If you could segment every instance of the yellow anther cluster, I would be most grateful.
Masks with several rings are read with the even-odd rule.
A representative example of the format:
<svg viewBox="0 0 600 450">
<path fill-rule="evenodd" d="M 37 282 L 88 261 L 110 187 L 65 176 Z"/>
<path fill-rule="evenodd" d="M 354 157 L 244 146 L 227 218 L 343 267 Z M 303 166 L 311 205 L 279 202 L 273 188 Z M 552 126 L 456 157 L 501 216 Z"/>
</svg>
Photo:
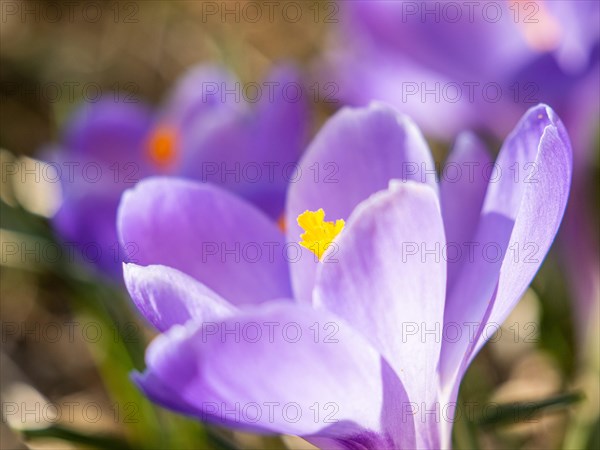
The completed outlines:
<svg viewBox="0 0 600 450">
<path fill-rule="evenodd" d="M 344 219 L 328 222 L 324 221 L 325 213 L 322 208 L 317 211 L 306 211 L 298 216 L 297 221 L 298 225 L 305 231 L 300 237 L 301 238 L 300 245 L 310 250 L 321 260 L 324 253 L 338 234 L 343 230 L 345 223 Z"/>
</svg>

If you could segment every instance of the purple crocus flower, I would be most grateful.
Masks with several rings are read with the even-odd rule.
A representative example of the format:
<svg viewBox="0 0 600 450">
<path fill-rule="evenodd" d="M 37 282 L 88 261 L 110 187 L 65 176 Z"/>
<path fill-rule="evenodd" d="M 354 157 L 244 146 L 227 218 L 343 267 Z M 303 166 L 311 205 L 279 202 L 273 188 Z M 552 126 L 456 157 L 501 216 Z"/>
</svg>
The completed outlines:
<svg viewBox="0 0 600 450">
<path fill-rule="evenodd" d="M 139 311 L 162 333 L 147 349 L 145 373 L 133 376 L 148 397 L 167 407 L 205 421 L 247 431 L 299 435 L 322 448 L 401 449 L 449 447 L 452 412 L 461 378 L 475 355 L 511 311 L 535 275 L 556 234 L 566 206 L 571 177 L 571 146 L 563 125 L 549 106 L 539 105 L 529 110 L 506 140 L 494 165 L 482 143 L 471 133 L 460 134 L 445 166 L 463 174 L 437 181 L 430 152 L 416 125 L 390 107 L 375 103 L 367 108 L 344 108 L 326 123 L 299 163 L 304 176 L 289 186 L 286 208 L 286 233 L 256 207 L 215 185 L 165 178 L 149 178 L 124 194 L 118 213 L 120 240 L 139 244 L 136 262 L 123 265 L 126 285 Z M 511 167 L 534 167 L 534 176 L 515 178 Z M 326 167 L 333 167 L 332 172 L 315 174 Z"/>
<path fill-rule="evenodd" d="M 129 243 L 119 246 L 115 228 L 116 210 L 122 192 L 142 178 L 152 175 L 176 175 L 217 184 L 249 200 L 274 219 L 283 214 L 286 180 L 281 166 L 296 163 L 303 147 L 308 125 L 305 101 L 284 95 L 283 89 L 294 83 L 299 86 L 296 70 L 286 66 L 275 68 L 263 85 L 256 83 L 260 96 L 244 97 L 245 87 L 226 70 L 217 66 L 203 65 L 190 69 L 178 82 L 165 105 L 155 112 L 141 103 L 114 102 L 106 99 L 83 106 L 66 126 L 61 144 L 47 153 L 60 170 L 64 197 L 62 206 L 54 219 L 54 225 L 62 240 L 79 248 L 85 260 L 94 262 L 102 270 L 114 276 L 120 276 L 122 259 L 136 255 L 135 244 Z"/>
</svg>

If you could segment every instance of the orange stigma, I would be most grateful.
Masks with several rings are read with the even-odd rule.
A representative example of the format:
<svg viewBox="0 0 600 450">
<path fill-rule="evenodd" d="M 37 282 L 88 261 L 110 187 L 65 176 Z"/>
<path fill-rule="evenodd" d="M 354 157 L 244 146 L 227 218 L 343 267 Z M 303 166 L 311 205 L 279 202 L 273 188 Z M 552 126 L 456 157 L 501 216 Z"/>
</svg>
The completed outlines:
<svg viewBox="0 0 600 450">
<path fill-rule="evenodd" d="M 287 226 L 284 213 L 282 213 L 279 217 L 277 221 L 277 225 L 280 230 L 284 233 L 287 231 Z"/>
<path fill-rule="evenodd" d="M 177 147 L 178 143 L 178 137 L 176 129 L 167 125 L 160 125 L 154 129 L 150 136 L 147 149 L 150 160 L 157 166 L 162 169 L 166 169 L 172 166 L 177 156 L 178 151 Z"/>
</svg>

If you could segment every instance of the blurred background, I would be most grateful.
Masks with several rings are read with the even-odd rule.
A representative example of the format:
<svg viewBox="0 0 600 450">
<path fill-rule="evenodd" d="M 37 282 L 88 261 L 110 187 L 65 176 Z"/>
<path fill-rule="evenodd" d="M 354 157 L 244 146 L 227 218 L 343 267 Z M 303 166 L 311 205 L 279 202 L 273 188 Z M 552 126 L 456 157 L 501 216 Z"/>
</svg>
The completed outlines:
<svg viewBox="0 0 600 450">
<path fill-rule="evenodd" d="M 0 273 L 2 339 L 0 352 L 2 408 L 0 448 L 204 448 L 208 449 L 311 448 L 297 437 L 265 438 L 210 428 L 150 404 L 128 379 L 132 368 L 142 369 L 144 349 L 154 335 L 149 326 L 138 318 L 118 280 L 111 279 L 88 263 L 69 255 L 50 223 L 61 202 L 61 184 L 43 175 L 43 150 L 60 139 L 65 122 L 83 104 L 102 98 L 159 105 L 179 76 L 196 63 L 209 62 L 225 65 L 244 82 L 261 82 L 276 62 L 292 62 L 301 70 L 305 92 L 321 91 L 308 99 L 311 138 L 330 114 L 347 103 L 361 103 L 343 89 L 348 78 L 361 76 L 349 66 L 344 74 L 332 70 L 330 54 L 361 30 L 346 25 L 345 4 L 325 1 L 275 2 L 272 15 L 264 2 L 138 1 L 43 2 L 1 0 L 0 22 L 0 155 L 2 166 L 0 239 L 2 250 Z M 463 381 L 460 401 L 472 406 L 473 414 L 457 418 L 454 431 L 455 448 L 520 448 L 525 449 L 600 448 L 598 415 L 600 411 L 598 309 L 598 124 L 593 115 L 595 131 L 576 141 L 587 148 L 576 198 L 580 214 L 574 214 L 572 229 L 584 242 L 555 245 L 532 285 L 503 329 L 480 353 Z M 454 136 L 431 132 L 423 124 L 437 161 L 443 162 Z M 497 153 L 502 137 L 482 127 L 482 135 Z M 256 21 L 249 4 L 261 6 L 263 13 Z M 588 101 L 598 106 L 597 90 L 590 90 Z M 591 256 L 570 256 L 579 246 Z M 485 408 L 489 404 L 507 404 L 509 409 Z M 378 69 L 376 60 L 358 62 Z M 585 274 L 585 280 L 573 281 L 572 274 Z M 597 41 L 591 58 L 597 66 Z M 519 106 L 519 115 L 530 105 Z"/>
</svg>

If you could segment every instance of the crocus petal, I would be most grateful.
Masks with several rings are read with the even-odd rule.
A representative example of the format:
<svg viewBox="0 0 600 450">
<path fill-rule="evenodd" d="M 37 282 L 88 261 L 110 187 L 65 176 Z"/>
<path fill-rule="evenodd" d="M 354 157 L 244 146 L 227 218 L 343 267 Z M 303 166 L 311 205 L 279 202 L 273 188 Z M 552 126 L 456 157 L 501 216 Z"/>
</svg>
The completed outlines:
<svg viewBox="0 0 600 450">
<path fill-rule="evenodd" d="M 393 109 L 382 104 L 373 104 L 366 108 L 344 108 L 327 122 L 316 137 L 302 159 L 298 171 L 300 178 L 290 185 L 286 210 L 286 220 L 288 241 L 297 242 L 302 231 L 296 222 L 297 216 L 306 210 L 315 211 L 322 207 L 326 214 L 326 220 L 347 219 L 356 205 L 375 192 L 386 188 L 390 179 L 403 179 L 425 182 L 437 189 L 433 160 L 428 147 L 417 127 L 407 117 L 400 115 Z M 291 265 L 292 284 L 296 298 L 310 302 L 317 263 L 310 252 L 305 251 L 300 259 Z"/>
<path fill-rule="evenodd" d="M 90 268 L 95 266 L 104 272 L 116 278 L 120 277 L 122 252 L 119 248 L 119 243 L 115 227 L 116 212 L 120 196 L 110 194 L 92 193 L 83 189 L 79 192 L 71 191 L 65 194 L 61 206 L 53 218 L 52 222 L 59 235 L 59 239 L 71 250 L 76 249 L 73 253 L 75 262 L 79 263 L 90 264 Z"/>
<path fill-rule="evenodd" d="M 410 116 L 426 134 L 442 138 L 448 138 L 455 135 L 464 129 L 466 123 L 478 128 L 488 125 L 474 107 L 473 103 L 464 98 L 459 101 L 447 101 L 443 99 L 435 103 L 435 108 L 431 108 L 431 103 L 423 101 L 421 89 L 425 87 L 452 86 L 453 81 L 450 77 L 423 67 L 405 56 L 390 53 L 374 46 L 365 46 L 361 42 L 348 46 L 344 43 L 344 48 L 330 51 L 327 57 L 327 61 L 322 70 L 323 74 L 320 78 L 324 80 L 335 79 L 339 92 L 336 96 L 345 104 L 356 106 L 363 106 L 374 100 L 384 101 Z"/>
<path fill-rule="evenodd" d="M 464 264 L 462 272 L 447 300 L 445 324 L 476 324 L 475 333 L 463 331 L 461 338 L 443 343 L 441 370 L 446 390 L 457 390 L 460 377 L 476 353 L 508 315 L 530 283 L 542 262 L 558 230 L 566 205 L 570 186 L 572 166 L 572 149 L 564 127 L 554 112 L 548 106 L 539 105 L 528 111 L 508 138 L 499 154 L 495 179 L 490 180 L 475 241 L 477 246 L 472 258 Z M 486 329 L 488 324 L 493 325 L 492 329 Z"/>
<path fill-rule="evenodd" d="M 218 109 L 240 110 L 244 107 L 243 103 L 230 101 L 226 102 L 224 94 L 225 88 L 232 89 L 239 81 L 226 69 L 217 65 L 203 64 L 189 68 L 178 80 L 169 97 L 158 121 L 178 127 L 182 132 L 186 132 L 189 127 L 193 126 L 197 119 L 206 119 L 208 113 L 213 113 Z"/>
<path fill-rule="evenodd" d="M 533 52 L 524 45 L 524 39 L 520 34 L 513 20 L 503 20 L 511 15 L 507 2 L 498 2 L 499 13 L 504 18 L 490 27 L 484 15 L 459 14 L 456 20 L 442 20 L 435 16 L 435 11 L 440 12 L 442 4 L 432 5 L 433 11 L 421 8 L 415 3 L 405 1 L 361 0 L 342 3 L 344 18 L 340 27 L 346 36 L 360 35 L 371 40 L 378 47 L 387 50 L 392 58 L 399 54 L 404 54 L 426 67 L 442 72 L 450 73 L 455 77 L 471 80 L 495 75 L 496 80 L 513 67 L 527 60 Z M 502 65 L 497 64 L 499 59 L 506 63 Z"/>
<path fill-rule="evenodd" d="M 180 387 L 186 385 L 195 375 L 197 368 L 197 362 L 192 358 L 186 358 L 185 355 L 191 355 L 193 342 L 189 339 L 203 325 L 199 322 L 190 321 L 183 325 L 175 325 L 166 332 L 158 336 L 147 349 L 145 357 L 147 369 L 143 374 L 132 372 L 132 378 L 144 393 L 148 397 L 158 404 L 183 414 L 192 415 L 197 414 L 197 409 L 194 405 L 187 402 L 180 394 Z M 173 371 L 164 379 L 163 367 Z"/>
<path fill-rule="evenodd" d="M 217 112 L 184 135 L 183 150 L 186 159 L 182 166 L 182 175 L 218 184 L 250 201 L 276 221 L 283 213 L 286 190 L 289 182 L 295 175 L 295 169 L 307 135 L 308 119 L 305 101 L 300 98 L 292 97 L 299 87 L 297 71 L 291 67 L 281 66 L 276 68 L 262 87 L 254 88 L 243 95 L 257 95 L 256 106 L 234 112 Z M 233 100 L 236 92 L 241 97 L 240 84 L 227 86 L 233 93 L 224 98 Z M 290 85 L 295 89 L 287 89 Z"/>
<path fill-rule="evenodd" d="M 257 119 L 254 145 L 252 151 L 254 161 L 274 168 L 267 178 L 268 166 L 262 169 L 263 176 L 259 183 L 255 183 L 254 190 L 248 186 L 246 197 L 272 217 L 281 218 L 284 212 L 287 189 L 290 182 L 296 181 L 294 177 L 298 161 L 307 143 L 309 119 L 308 109 L 306 103 L 302 98 L 302 91 L 299 74 L 293 66 L 284 65 L 273 70 L 268 79 L 268 83 L 275 86 L 272 102 L 265 94 L 257 106 L 256 114 Z"/>
<path fill-rule="evenodd" d="M 544 2 L 544 6 L 548 8 L 548 12 L 559 25 L 563 32 L 559 43 L 559 47 L 556 51 L 556 57 L 565 72 L 576 72 L 581 70 L 594 58 L 593 53 L 597 47 L 600 36 L 600 31 L 597 25 L 600 18 L 600 4 L 593 0 L 585 0 L 574 3 L 564 0 Z"/>
<path fill-rule="evenodd" d="M 460 267 L 461 260 L 468 255 L 463 251 L 465 242 L 472 240 L 476 231 L 487 187 L 487 180 L 486 173 L 491 167 L 491 157 L 484 144 L 472 133 L 464 132 L 457 139 L 452 151 L 447 159 L 442 173 L 440 185 L 440 194 L 446 239 L 446 258 L 448 266 L 448 289 L 449 291 Z"/>
<path fill-rule="evenodd" d="M 336 317 L 305 306 L 282 302 L 274 302 L 221 321 L 198 327 L 192 321 L 184 327 L 178 325 L 157 338 L 147 350 L 147 371 L 136 379 L 141 388 L 153 399 L 164 404 L 165 392 L 173 393 L 166 406 L 174 406 L 180 411 L 195 407 L 195 416 L 204 420 L 244 430 L 324 437 L 347 443 L 346 449 L 354 442 L 368 441 L 375 444 L 367 448 L 392 448 L 396 444 L 382 427 L 382 409 L 387 402 L 405 406 L 407 399 L 398 380 L 391 378 L 379 354 L 345 323 Z M 411 439 L 412 417 L 402 423 L 408 446 L 415 443 Z M 396 397 L 384 397 L 391 394 L 391 386 Z"/>
<path fill-rule="evenodd" d="M 87 104 L 81 108 L 73 115 L 73 119 L 67 124 L 63 145 L 68 154 L 68 161 L 78 160 L 91 161 L 102 165 L 107 172 L 113 175 L 116 169 L 123 169 L 124 164 L 131 163 L 138 165 L 138 171 L 143 168 L 143 142 L 151 126 L 152 118 L 150 109 L 139 103 L 125 103 L 108 100 L 102 100 L 95 103 Z M 106 178 L 114 184 L 116 183 L 111 176 Z M 74 173 L 82 173 L 79 168 Z M 91 173 L 88 177 L 96 177 Z"/>
<path fill-rule="evenodd" d="M 142 315 L 160 331 L 165 331 L 174 325 L 178 324 L 182 325 L 191 319 L 202 322 L 220 319 L 231 315 L 238 309 L 205 286 L 189 276 L 175 269 L 161 265 L 141 266 L 130 263 L 123 265 L 123 273 L 126 286 L 133 301 Z"/>
<path fill-rule="evenodd" d="M 497 291 L 489 315 L 489 321 L 499 324 L 503 322 L 527 288 L 545 257 L 557 233 L 565 211 L 570 188 L 572 171 L 572 158 L 570 141 L 562 124 L 548 107 L 547 116 L 553 124 L 545 128 L 539 143 L 539 153 L 535 162 L 539 175 L 534 183 L 539 185 L 527 188 L 523 194 L 522 202 L 515 218 L 515 224 L 510 238 L 509 249 L 522 246 L 524 251 L 516 258 L 505 257 L 502 263 Z M 477 344 L 476 351 L 485 343 L 486 338 L 482 336 Z M 496 202 L 501 202 L 503 198 L 495 197 L 491 202 L 491 209 Z M 534 244 L 535 253 L 532 255 L 525 252 L 532 247 L 528 244 Z"/>
<path fill-rule="evenodd" d="M 177 269 L 193 277 L 223 297 L 238 305 L 258 302 L 281 297 L 290 297 L 289 275 L 284 253 L 284 238 L 278 227 L 253 206 L 210 183 L 200 183 L 174 178 L 157 177 L 146 179 L 124 194 L 119 209 L 117 223 L 121 244 L 135 250 L 128 260 L 141 265 L 160 264 Z"/>
<path fill-rule="evenodd" d="M 404 385 L 411 401 L 431 406 L 436 401 L 437 381 L 436 371 L 441 346 L 440 339 L 444 308 L 446 277 L 446 264 L 441 255 L 441 246 L 445 243 L 443 226 L 438 199 L 434 190 L 427 185 L 413 182 L 393 182 L 389 190 L 376 194 L 358 206 L 351 217 L 347 226 L 337 240 L 336 262 L 327 262 L 320 265 L 315 290 L 315 302 L 318 307 L 324 307 L 345 319 L 371 341 L 392 366 Z M 436 428 L 427 429 L 425 422 L 417 421 L 417 441 L 431 449 L 439 446 L 438 435 L 428 436 L 427 431 L 436 432 Z"/>
</svg>

